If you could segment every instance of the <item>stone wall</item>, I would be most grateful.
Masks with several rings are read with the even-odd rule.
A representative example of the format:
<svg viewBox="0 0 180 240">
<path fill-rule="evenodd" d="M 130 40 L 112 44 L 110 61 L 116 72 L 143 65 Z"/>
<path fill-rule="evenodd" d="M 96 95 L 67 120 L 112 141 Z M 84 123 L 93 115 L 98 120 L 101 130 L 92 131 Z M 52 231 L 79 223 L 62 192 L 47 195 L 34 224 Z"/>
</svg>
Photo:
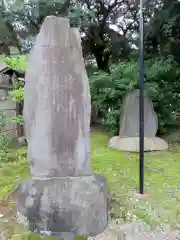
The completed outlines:
<svg viewBox="0 0 180 240">
<path fill-rule="evenodd" d="M 15 102 L 10 98 L 12 97 L 8 94 L 8 90 L 6 90 L 0 89 L 0 112 L 4 112 L 5 113 L 7 118 L 10 119 L 16 116 L 16 102 Z M 4 133 L 9 139 L 13 139 L 17 137 L 17 124 L 8 124 L 2 129 L 0 129 L 0 134 Z"/>
</svg>

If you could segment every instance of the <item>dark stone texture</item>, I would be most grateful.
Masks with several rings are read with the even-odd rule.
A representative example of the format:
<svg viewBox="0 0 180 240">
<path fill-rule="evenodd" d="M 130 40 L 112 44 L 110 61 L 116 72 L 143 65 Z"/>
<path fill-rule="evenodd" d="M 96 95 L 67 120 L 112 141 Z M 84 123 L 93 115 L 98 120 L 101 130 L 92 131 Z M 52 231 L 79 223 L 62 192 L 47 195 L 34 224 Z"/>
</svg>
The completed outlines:
<svg viewBox="0 0 180 240">
<path fill-rule="evenodd" d="M 63 236 L 70 233 L 74 234 L 74 236 L 95 236 L 104 231 L 107 225 L 108 216 L 107 203 L 108 194 L 106 181 L 103 175 L 92 175 L 94 176 L 53 178 L 41 180 L 28 180 L 23 182 L 20 186 L 18 192 L 17 206 L 18 212 L 18 218 L 19 222 L 27 226 L 30 231 L 38 234 L 50 236 Z"/>
</svg>

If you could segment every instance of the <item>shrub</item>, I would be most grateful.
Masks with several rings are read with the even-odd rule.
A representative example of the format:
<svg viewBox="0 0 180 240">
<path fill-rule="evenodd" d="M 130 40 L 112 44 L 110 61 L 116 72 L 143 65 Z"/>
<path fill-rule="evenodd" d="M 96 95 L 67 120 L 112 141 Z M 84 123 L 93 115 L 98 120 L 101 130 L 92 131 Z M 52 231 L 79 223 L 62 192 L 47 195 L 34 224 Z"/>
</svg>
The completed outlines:
<svg viewBox="0 0 180 240">
<path fill-rule="evenodd" d="M 22 86 L 18 87 L 12 90 L 11 93 L 11 94 L 13 101 L 20 102 L 24 100 L 24 87 L 20 87 Z"/>
<path fill-rule="evenodd" d="M 111 72 L 110 74 L 99 71 L 94 72 L 94 73 L 90 78 L 90 82 L 92 102 L 98 109 L 98 113 L 102 121 L 107 127 L 109 131 L 113 134 L 117 134 L 119 127 L 120 108 L 123 100 L 124 95 L 129 91 L 138 88 L 139 69 L 139 65 L 137 61 L 131 60 L 132 61 L 121 62 L 117 65 L 111 65 Z M 146 70 L 145 68 L 145 90 L 152 99 L 153 101 L 154 107 L 158 117 L 159 123 L 159 128 L 158 133 L 162 134 L 167 132 L 169 128 L 175 125 L 175 113 L 179 107 L 179 101 L 180 101 L 178 93 L 180 92 L 180 83 L 179 85 L 180 70 L 177 66 L 175 62 L 170 58 L 166 60 L 162 58 L 157 58 L 145 61 Z"/>
<path fill-rule="evenodd" d="M 10 143 L 10 140 L 3 134 L 3 130 L 6 125 L 14 123 L 23 124 L 23 117 L 21 116 L 15 116 L 14 118 L 10 119 L 6 116 L 6 112 L 1 110 L 0 115 L 0 159 L 0 164 L 9 160 L 8 157 L 8 147 Z M 13 69 L 20 70 L 25 70 L 27 66 L 27 56 L 20 56 L 16 57 L 11 57 L 6 58 L 6 61 L 9 66 Z M 23 101 L 24 97 L 24 86 L 23 88 L 22 84 L 17 84 L 11 93 L 12 99 L 17 102 L 19 102 Z"/>
<path fill-rule="evenodd" d="M 8 151 L 9 141 L 8 139 L 3 132 L 3 130 L 7 123 L 7 119 L 6 114 L 2 111 L 0 111 L 0 164 L 1 164 L 8 161 Z"/>
</svg>

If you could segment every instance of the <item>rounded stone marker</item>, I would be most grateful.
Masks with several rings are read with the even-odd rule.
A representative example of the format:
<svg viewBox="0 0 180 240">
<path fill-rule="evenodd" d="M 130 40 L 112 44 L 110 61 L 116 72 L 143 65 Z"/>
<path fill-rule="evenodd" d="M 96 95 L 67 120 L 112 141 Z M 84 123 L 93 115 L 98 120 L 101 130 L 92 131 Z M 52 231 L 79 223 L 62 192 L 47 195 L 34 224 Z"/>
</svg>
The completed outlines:
<svg viewBox="0 0 180 240">
<path fill-rule="evenodd" d="M 120 128 L 119 135 L 111 138 L 108 145 L 110 148 L 122 151 L 135 152 L 139 152 L 139 91 L 140 90 L 136 89 L 127 94 L 124 99 L 120 112 Z M 144 151 L 159 151 L 168 149 L 168 144 L 162 139 L 156 136 L 157 131 L 158 127 L 158 121 L 157 116 L 154 110 L 152 101 L 150 97 L 149 98 L 145 93 L 144 98 Z"/>
</svg>

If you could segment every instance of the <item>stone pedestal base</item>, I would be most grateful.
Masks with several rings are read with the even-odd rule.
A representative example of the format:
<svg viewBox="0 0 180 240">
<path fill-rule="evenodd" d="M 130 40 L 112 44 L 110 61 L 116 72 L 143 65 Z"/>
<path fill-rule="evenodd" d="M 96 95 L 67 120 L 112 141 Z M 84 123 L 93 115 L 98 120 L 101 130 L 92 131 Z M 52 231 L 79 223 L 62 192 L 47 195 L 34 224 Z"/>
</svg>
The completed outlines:
<svg viewBox="0 0 180 240">
<path fill-rule="evenodd" d="M 94 175 L 92 176 L 58 178 L 54 178 L 42 180 L 28 180 L 23 182 L 18 189 L 17 200 L 17 211 L 18 221 L 22 224 L 27 226 L 29 231 L 45 236 L 65 237 L 72 236 L 95 236 L 103 232 L 107 226 L 108 218 L 108 213 L 107 204 L 108 194 L 106 180 L 103 175 Z"/>
<path fill-rule="evenodd" d="M 109 142 L 109 146 L 110 148 L 122 151 L 133 152 L 139 152 L 139 137 L 124 137 L 122 138 L 118 136 L 114 136 L 116 137 L 112 137 Z M 152 138 L 144 138 L 144 151 L 159 151 L 166 150 L 168 149 L 168 145 L 163 139 L 156 137 Z"/>
</svg>

